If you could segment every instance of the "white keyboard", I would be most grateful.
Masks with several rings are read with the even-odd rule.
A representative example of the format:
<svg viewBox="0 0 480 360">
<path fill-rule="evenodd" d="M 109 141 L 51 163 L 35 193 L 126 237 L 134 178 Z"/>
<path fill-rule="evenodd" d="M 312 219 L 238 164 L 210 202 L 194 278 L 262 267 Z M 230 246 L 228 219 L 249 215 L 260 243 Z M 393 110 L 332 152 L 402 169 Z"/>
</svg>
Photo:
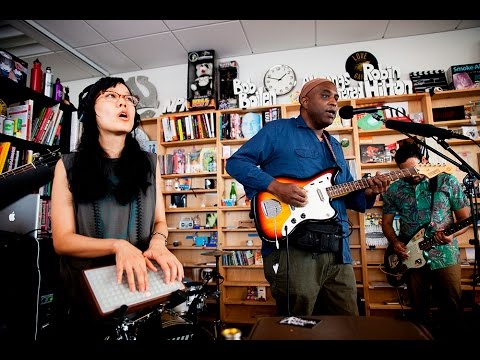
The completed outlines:
<svg viewBox="0 0 480 360">
<path fill-rule="evenodd" d="M 84 269 L 83 274 L 88 288 L 95 301 L 96 309 L 99 315 L 104 316 L 109 314 L 118 309 L 123 305 L 127 305 L 129 307 L 127 312 L 131 312 L 147 306 L 158 304 L 167 301 L 171 294 L 177 290 L 185 288 L 184 284 L 176 280 L 170 284 L 165 284 L 163 271 L 160 269 L 156 272 L 148 271 L 149 286 L 149 290 L 144 292 L 135 291 L 131 293 L 124 273 L 122 284 L 117 284 L 116 275 L 116 265 L 109 266 L 85 270 Z"/>
</svg>

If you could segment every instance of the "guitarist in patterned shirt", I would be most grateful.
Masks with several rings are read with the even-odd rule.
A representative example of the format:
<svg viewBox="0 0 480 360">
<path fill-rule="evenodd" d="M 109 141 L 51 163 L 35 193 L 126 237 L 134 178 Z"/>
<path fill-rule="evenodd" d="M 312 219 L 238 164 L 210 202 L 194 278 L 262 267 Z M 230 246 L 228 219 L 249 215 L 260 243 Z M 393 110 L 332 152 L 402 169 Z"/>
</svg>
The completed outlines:
<svg viewBox="0 0 480 360">
<path fill-rule="evenodd" d="M 405 239 L 412 239 L 422 226 L 425 230 L 424 236 L 434 237 L 435 245 L 423 253 L 427 260 L 426 265 L 418 268 L 411 268 L 404 274 L 414 319 L 430 329 L 435 336 L 459 335 L 462 311 L 460 253 L 456 236 L 468 231 L 468 226 L 448 236 L 443 231 L 457 221 L 470 217 L 469 201 L 458 180 L 453 175 L 442 173 L 432 179 L 419 175 L 402 179 L 392 183 L 383 195 L 383 211 L 382 226 L 383 232 L 393 248 L 403 259 L 408 258 Z M 396 152 L 395 161 L 400 169 L 410 167 L 427 161 L 420 148 L 414 143 L 405 141 Z M 400 227 L 399 232 L 404 242 L 398 239 L 393 227 L 394 215 L 400 214 Z M 438 321 L 433 321 L 430 309 L 434 297 L 438 309 Z"/>
</svg>

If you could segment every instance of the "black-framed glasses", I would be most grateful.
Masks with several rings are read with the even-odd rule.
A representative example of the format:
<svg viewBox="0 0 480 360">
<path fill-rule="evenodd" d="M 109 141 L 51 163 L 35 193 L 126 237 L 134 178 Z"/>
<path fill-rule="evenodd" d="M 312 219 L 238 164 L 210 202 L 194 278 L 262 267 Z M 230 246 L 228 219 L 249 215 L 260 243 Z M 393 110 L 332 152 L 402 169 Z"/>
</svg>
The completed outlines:
<svg viewBox="0 0 480 360">
<path fill-rule="evenodd" d="M 106 101 L 117 103 L 121 97 L 125 99 L 127 103 L 127 104 L 131 105 L 135 107 L 139 104 L 139 100 L 138 96 L 134 95 L 123 95 L 111 90 L 107 90 L 102 93 L 103 97 Z"/>
</svg>

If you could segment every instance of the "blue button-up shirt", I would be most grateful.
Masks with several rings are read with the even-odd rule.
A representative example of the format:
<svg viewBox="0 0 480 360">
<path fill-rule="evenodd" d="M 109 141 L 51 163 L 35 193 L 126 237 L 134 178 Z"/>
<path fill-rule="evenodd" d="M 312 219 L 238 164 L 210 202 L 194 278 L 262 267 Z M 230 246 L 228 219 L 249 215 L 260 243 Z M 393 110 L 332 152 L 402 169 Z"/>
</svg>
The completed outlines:
<svg viewBox="0 0 480 360">
<path fill-rule="evenodd" d="M 340 143 L 326 132 L 336 158 L 334 158 L 326 142 L 319 140 L 313 130 L 308 127 L 302 117 L 298 117 L 289 119 L 280 119 L 268 123 L 253 137 L 244 144 L 227 160 L 226 169 L 229 174 L 243 185 L 248 198 L 252 200 L 255 194 L 266 191 L 269 184 L 277 177 L 286 177 L 294 179 L 306 179 L 313 178 L 330 169 L 335 168 L 337 172 L 332 179 L 334 185 L 354 181 L 344 157 Z M 344 263 L 351 263 L 352 261 L 349 245 L 349 226 L 346 208 L 362 212 L 373 206 L 375 199 L 371 197 L 367 203 L 363 189 L 332 200 L 330 204 L 335 209 L 337 220 L 342 223 L 343 233 L 342 259 Z M 275 244 L 267 241 L 262 241 L 262 255 L 266 256 L 274 248 Z"/>
</svg>

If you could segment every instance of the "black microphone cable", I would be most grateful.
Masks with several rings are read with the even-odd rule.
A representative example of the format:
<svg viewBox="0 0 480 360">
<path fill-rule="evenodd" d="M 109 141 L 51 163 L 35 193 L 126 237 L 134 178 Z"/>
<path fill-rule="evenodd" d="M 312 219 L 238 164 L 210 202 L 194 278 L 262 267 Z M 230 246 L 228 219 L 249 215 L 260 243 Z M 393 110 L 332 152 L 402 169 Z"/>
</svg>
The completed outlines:
<svg viewBox="0 0 480 360">
<path fill-rule="evenodd" d="M 288 232 L 288 228 L 289 227 L 285 226 L 286 238 L 285 237 L 286 245 L 286 284 L 287 304 L 287 313 L 289 317 L 291 316 L 290 305 L 290 288 L 289 269 L 289 262 L 290 264 L 289 255 L 289 243 L 288 238 L 289 240 Z"/>
</svg>

